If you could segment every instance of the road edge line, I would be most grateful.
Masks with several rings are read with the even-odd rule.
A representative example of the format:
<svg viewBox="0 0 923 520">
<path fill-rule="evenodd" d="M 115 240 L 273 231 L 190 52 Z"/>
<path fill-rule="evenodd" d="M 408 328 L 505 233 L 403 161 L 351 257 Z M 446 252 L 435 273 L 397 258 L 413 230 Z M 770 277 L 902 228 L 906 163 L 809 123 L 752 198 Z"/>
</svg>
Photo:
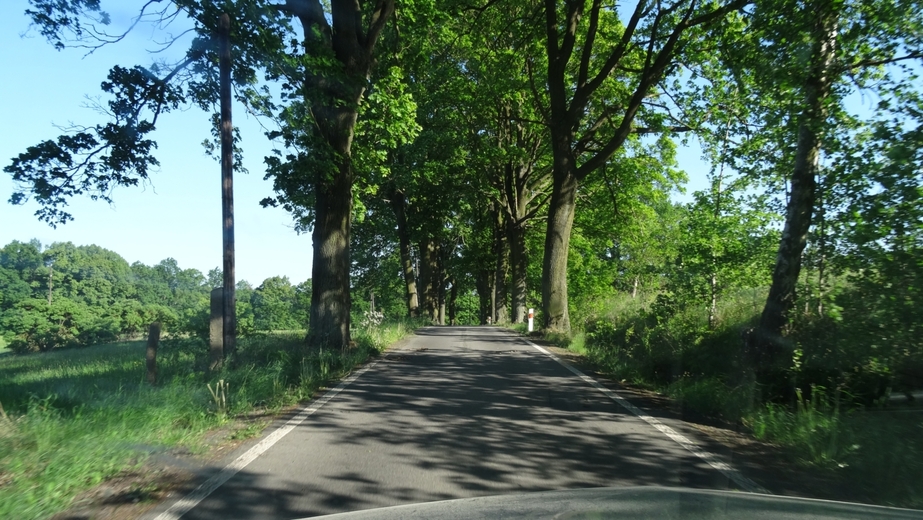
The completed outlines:
<svg viewBox="0 0 923 520">
<path fill-rule="evenodd" d="M 745 476 L 717 455 L 702 448 L 693 441 L 654 417 L 649 415 L 626 399 L 597 381 L 550 351 L 525 338 L 520 337 L 523 341 L 560 364 L 586 383 L 592 386 L 622 407 L 654 428 L 665 435 L 724 475 L 747 492 L 771 495 L 771 492 Z"/>
<path fill-rule="evenodd" d="M 153 517 L 153 520 L 177 520 L 196 506 L 250 463 L 265 452 L 357 379 L 380 362 L 383 358 L 379 358 L 351 374 L 332 389 L 316 400 L 312 400 L 310 404 L 284 424 L 262 439 L 191 492 L 173 504 L 165 511 Z"/>
</svg>

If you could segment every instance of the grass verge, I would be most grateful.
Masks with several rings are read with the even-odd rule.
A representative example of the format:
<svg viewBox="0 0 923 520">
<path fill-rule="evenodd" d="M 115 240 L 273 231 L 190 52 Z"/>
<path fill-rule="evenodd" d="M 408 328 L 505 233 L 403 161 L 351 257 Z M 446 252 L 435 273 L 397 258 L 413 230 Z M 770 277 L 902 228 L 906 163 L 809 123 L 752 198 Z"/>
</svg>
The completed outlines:
<svg viewBox="0 0 923 520">
<path fill-rule="evenodd" d="M 799 396 L 795 409 L 769 404 L 752 412 L 744 420 L 756 438 L 780 445 L 790 454 L 793 462 L 803 467 L 818 468 L 836 475 L 849 484 L 854 494 L 851 499 L 885 505 L 923 509 L 923 491 L 918 484 L 923 471 L 923 414 L 918 411 L 894 410 L 841 409 L 836 402 L 836 397 L 815 391 L 813 401 Z"/>
<path fill-rule="evenodd" d="M 742 291 L 721 303 L 717 328 L 710 328 L 702 308 L 661 298 L 644 300 L 624 298 L 610 303 L 611 312 L 595 320 L 589 320 L 586 330 L 572 334 L 544 334 L 544 340 L 586 356 L 587 363 L 616 381 L 666 394 L 687 417 L 707 418 L 745 426 L 755 438 L 779 446 L 793 467 L 827 476 L 843 484 L 842 494 L 831 498 L 900 507 L 923 508 L 923 488 L 918 484 L 923 471 L 923 410 L 918 406 L 886 406 L 883 401 L 865 405 L 846 392 L 827 392 L 819 385 L 810 386 L 811 399 L 800 394 L 791 407 L 763 400 L 766 391 L 749 378 L 742 355 L 742 332 L 755 324 L 765 297 L 762 291 Z M 802 323 L 793 338 L 816 351 L 840 352 L 849 337 L 830 335 L 829 324 Z M 791 373 L 801 381 L 808 381 L 818 370 L 816 361 L 813 369 Z M 864 345 L 856 339 L 853 351 L 863 352 Z"/>
<path fill-rule="evenodd" d="M 356 347 L 345 351 L 305 350 L 301 335 L 266 335 L 240 339 L 236 359 L 220 374 L 207 374 L 195 368 L 208 358 L 204 344 L 194 340 L 171 339 L 162 343 L 158 359 L 159 383 L 154 388 L 145 382 L 144 342 L 130 342 L 20 356 L 3 356 L 0 360 L 0 422 L 0 518 L 38 519 L 66 509 L 77 494 L 126 471 L 139 468 L 150 454 L 179 448 L 196 454 L 206 451 L 206 433 L 256 409 L 272 412 L 304 400 L 415 329 L 414 323 L 398 322 L 354 332 Z M 243 430 L 232 435 L 251 436 L 256 433 Z"/>
</svg>

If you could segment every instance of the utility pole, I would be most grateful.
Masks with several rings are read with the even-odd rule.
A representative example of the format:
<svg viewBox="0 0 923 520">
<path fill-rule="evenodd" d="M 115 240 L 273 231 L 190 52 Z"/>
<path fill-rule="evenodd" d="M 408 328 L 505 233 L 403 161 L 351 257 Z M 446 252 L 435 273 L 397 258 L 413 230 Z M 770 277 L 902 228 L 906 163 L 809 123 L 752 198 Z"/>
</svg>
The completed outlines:
<svg viewBox="0 0 923 520">
<path fill-rule="evenodd" d="M 234 351 L 236 346 L 235 271 L 233 192 L 233 134 L 231 102 L 231 60 L 230 37 L 230 16 L 226 13 L 221 15 L 219 22 L 219 34 L 220 46 L 219 50 L 220 108 L 220 117 L 222 189 L 223 255 L 223 354 L 226 356 Z"/>
</svg>

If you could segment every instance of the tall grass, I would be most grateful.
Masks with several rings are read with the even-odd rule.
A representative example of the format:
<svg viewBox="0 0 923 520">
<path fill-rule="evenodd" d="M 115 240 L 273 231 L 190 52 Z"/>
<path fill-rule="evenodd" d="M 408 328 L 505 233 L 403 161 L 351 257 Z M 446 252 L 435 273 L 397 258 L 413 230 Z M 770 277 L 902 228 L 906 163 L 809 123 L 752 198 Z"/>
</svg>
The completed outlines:
<svg viewBox="0 0 923 520">
<path fill-rule="evenodd" d="M 624 296 L 613 298 L 607 314 L 587 324 L 585 344 L 588 358 L 611 377 L 661 391 L 686 411 L 747 426 L 755 437 L 783 447 L 796 464 L 839 475 L 851 482 L 858 499 L 881 504 L 923 508 L 923 488 L 918 484 L 923 471 L 923 422 L 919 410 L 891 411 L 883 407 L 886 400 L 876 396 L 888 368 L 875 359 L 876 349 L 870 335 L 885 329 L 876 325 L 861 306 L 840 308 L 842 320 L 796 318 L 788 337 L 796 353 L 792 367 L 782 374 L 789 386 L 795 382 L 797 398 L 791 403 L 777 396 L 764 384 L 757 384 L 743 355 L 743 332 L 756 324 L 766 296 L 763 289 L 742 289 L 725 296 L 719 305 L 717 327 L 709 328 L 706 306 L 676 300 L 667 294 L 644 301 Z M 905 323 L 895 322 L 893 327 L 906 327 Z"/>
<path fill-rule="evenodd" d="M 397 322 L 354 333 L 356 347 L 345 350 L 305 350 L 302 334 L 270 334 L 240 339 L 237 355 L 220 374 L 208 374 L 198 369 L 207 358 L 205 345 L 194 340 L 164 341 L 159 358 L 159 383 L 154 388 L 145 382 L 144 343 L 130 342 L 28 355 L 0 357 L 0 404 L 7 413 L 0 414 L 0 518 L 43 518 L 67 508 L 77 494 L 125 470 L 139 467 L 150 454 L 178 448 L 196 453 L 206 450 L 205 433 L 257 408 L 273 411 L 311 397 L 315 392 L 413 330 L 414 324 Z M 208 385 L 214 390 L 219 379 L 227 386 L 224 405 L 219 407 Z"/>
<path fill-rule="evenodd" d="M 920 486 L 920 477 L 923 473 L 923 423 L 918 412 L 851 409 L 841 411 L 839 398 L 817 388 L 812 399 L 806 399 L 799 393 L 796 407 L 790 408 L 768 404 L 749 415 L 745 420 L 755 437 L 783 446 L 792 455 L 795 462 L 803 466 L 824 468 L 838 475 L 851 484 L 855 499 L 893 506 L 923 508 L 923 490 Z"/>
</svg>

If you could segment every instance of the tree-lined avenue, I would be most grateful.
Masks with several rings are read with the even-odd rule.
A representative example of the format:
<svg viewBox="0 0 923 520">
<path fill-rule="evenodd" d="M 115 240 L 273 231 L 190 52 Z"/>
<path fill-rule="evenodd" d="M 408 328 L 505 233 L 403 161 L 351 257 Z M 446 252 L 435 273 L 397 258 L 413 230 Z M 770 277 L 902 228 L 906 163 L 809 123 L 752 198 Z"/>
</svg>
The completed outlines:
<svg viewBox="0 0 923 520">
<path fill-rule="evenodd" d="M 184 516 L 189 519 L 248 518 L 293 518 L 419 502 L 544 490 L 630 485 L 646 485 L 736 489 L 735 485 L 708 464 L 624 409 L 522 340 L 501 329 L 482 327 L 426 328 L 394 350 Z"/>
</svg>

